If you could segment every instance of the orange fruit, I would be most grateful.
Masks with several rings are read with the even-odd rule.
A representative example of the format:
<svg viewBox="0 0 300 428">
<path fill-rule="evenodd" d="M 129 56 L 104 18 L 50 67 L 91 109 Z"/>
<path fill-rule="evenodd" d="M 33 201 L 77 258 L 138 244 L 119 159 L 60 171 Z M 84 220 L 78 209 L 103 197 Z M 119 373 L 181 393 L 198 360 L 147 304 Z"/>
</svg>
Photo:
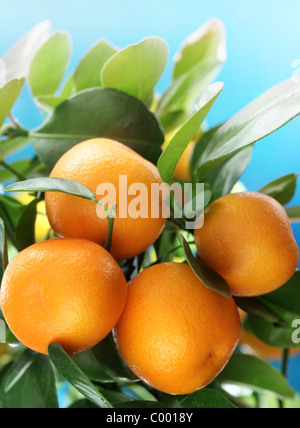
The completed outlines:
<svg viewBox="0 0 300 428">
<path fill-rule="evenodd" d="M 18 254 L 11 262 L 5 272 L 2 282 L 0 300 L 2 310 L 5 318 L 12 332 L 26 347 L 43 354 L 48 354 L 48 346 L 52 343 L 59 343 L 68 354 L 74 355 L 87 350 L 94 346 L 107 336 L 116 324 L 125 306 L 127 291 L 126 279 L 117 263 L 105 249 L 94 243 L 86 240 L 72 239 L 54 239 L 35 244 Z"/>
<path fill-rule="evenodd" d="M 161 208 L 158 218 L 151 218 L 151 185 L 163 183 L 155 166 L 124 145 L 114 141 L 105 139 L 95 139 L 78 144 L 62 156 L 51 173 L 51 177 L 70 179 L 77 181 L 83 184 L 96 194 L 99 185 L 105 183 L 113 185 L 116 190 L 116 199 L 110 204 L 104 204 L 109 208 L 117 201 L 117 216 L 115 220 L 113 232 L 113 242 L 111 253 L 117 260 L 130 259 L 142 253 L 159 238 L 167 220 L 161 217 Z M 106 218 L 98 218 L 96 206 L 93 202 L 65 194 L 46 193 L 46 210 L 51 225 L 58 235 L 70 238 L 84 238 L 100 244 L 105 243 L 107 235 L 108 222 Z M 120 192 L 124 197 L 127 189 L 123 191 L 119 189 L 119 176 L 127 176 L 128 188 L 133 184 L 140 183 L 145 186 L 148 194 L 145 198 L 141 196 L 141 204 L 148 204 L 147 214 L 136 218 L 126 216 L 128 209 L 138 195 L 130 195 L 127 202 L 120 207 L 119 202 Z M 125 209 L 125 215 L 120 215 L 120 209 Z M 98 200 L 104 197 L 98 195 Z"/>
<path fill-rule="evenodd" d="M 200 258 L 204 264 L 224 277 L 227 281 L 234 295 L 244 297 L 258 296 L 272 292 L 286 283 L 294 274 L 298 264 L 299 256 L 299 251 L 291 229 L 288 217 L 283 207 L 274 199 L 264 194 L 252 192 L 225 195 L 212 203 L 205 212 L 204 226 L 200 229 L 195 231 L 196 244 Z"/>
<path fill-rule="evenodd" d="M 129 283 L 128 296 L 124 311 L 114 331 L 114 337 L 120 353 L 126 363 L 133 372 L 152 387 L 169 394 L 188 394 L 204 387 L 214 380 L 224 367 L 230 358 L 239 341 L 240 329 L 240 320 L 237 308 L 233 300 L 224 297 L 208 289 L 195 275 L 188 265 L 176 263 L 163 263 L 151 267 L 143 271 Z"/>
</svg>

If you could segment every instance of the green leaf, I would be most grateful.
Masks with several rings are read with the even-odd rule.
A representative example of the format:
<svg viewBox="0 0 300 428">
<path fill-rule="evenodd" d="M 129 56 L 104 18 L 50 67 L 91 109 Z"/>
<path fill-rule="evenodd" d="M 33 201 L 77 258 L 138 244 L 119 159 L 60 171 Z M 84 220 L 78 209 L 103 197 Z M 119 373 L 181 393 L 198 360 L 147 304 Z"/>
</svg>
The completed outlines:
<svg viewBox="0 0 300 428">
<path fill-rule="evenodd" d="M 67 100 L 67 97 L 50 95 L 43 95 L 45 96 L 40 96 L 36 97 L 36 101 L 39 106 L 47 110 L 51 110 L 50 111 L 55 109 L 60 105 Z"/>
<path fill-rule="evenodd" d="M 204 265 L 195 258 L 186 239 L 180 234 L 179 238 L 189 265 L 195 274 L 204 285 L 210 289 L 225 297 L 230 298 L 232 297 L 231 291 L 227 283 L 221 276 Z"/>
<path fill-rule="evenodd" d="M 4 384 L 4 392 L 7 394 L 16 384 L 33 364 L 37 358 L 38 354 L 28 349 L 27 349 L 18 357 L 14 360 L 7 371 L 3 380 Z"/>
<path fill-rule="evenodd" d="M 84 399 L 77 401 L 70 406 L 70 409 L 98 409 L 98 406 L 96 406 L 88 400 Z"/>
<path fill-rule="evenodd" d="M 87 187 L 80 183 L 75 181 L 61 178 L 42 177 L 25 181 L 17 182 L 3 189 L 7 192 L 56 192 L 65 193 L 70 195 L 79 197 L 85 199 L 94 201 L 96 197 Z"/>
<path fill-rule="evenodd" d="M 12 369 L 11 363 L 0 372 L 0 408 L 58 408 L 58 403 L 55 384 L 54 374 L 50 363 L 48 357 L 42 355 L 38 355 L 33 363 L 27 369 L 16 383 L 15 383 L 6 394 L 4 389 L 7 379 L 7 373 Z"/>
<path fill-rule="evenodd" d="M 77 92 L 89 88 L 97 87 L 101 86 L 101 73 L 104 66 L 107 62 L 118 50 L 112 46 L 104 40 L 100 40 L 87 54 L 81 61 L 76 70 L 74 74 L 74 80 Z"/>
<path fill-rule="evenodd" d="M 60 97 L 66 98 L 66 99 L 70 97 L 71 95 L 75 93 L 75 89 L 74 74 L 71 74 L 65 83 L 61 92 Z"/>
<path fill-rule="evenodd" d="M 215 200 L 229 193 L 242 175 L 248 166 L 250 162 L 252 155 L 253 151 L 253 147 L 249 146 L 231 157 L 227 160 L 223 162 L 214 169 L 209 175 L 205 177 L 205 183 L 209 183 L 212 189 L 213 193 L 212 200 Z M 201 145 L 201 139 L 200 142 Z"/>
<path fill-rule="evenodd" d="M 175 80 L 172 85 L 163 95 L 160 100 L 156 113 L 160 120 L 165 131 L 168 132 L 175 129 L 188 119 L 188 116 L 192 106 L 200 95 L 202 91 L 213 79 L 219 66 L 218 62 L 214 60 L 207 60 L 199 64 L 187 73 Z"/>
<path fill-rule="evenodd" d="M 188 145 L 196 134 L 222 90 L 224 85 L 220 83 L 216 83 L 208 87 L 202 94 L 196 106 L 197 110 L 179 130 L 172 139 L 161 156 L 158 162 L 158 168 L 163 181 L 171 184 L 175 172 L 176 166 Z"/>
<path fill-rule="evenodd" d="M 269 363 L 253 356 L 236 353 L 233 356 L 218 379 L 223 384 L 230 384 L 248 387 L 254 391 L 263 391 L 270 392 L 281 398 L 294 398 L 294 392 L 288 384 L 284 376 L 273 368 Z"/>
<path fill-rule="evenodd" d="M 280 128 L 300 114 L 300 76 L 298 78 L 294 78 L 281 83 L 268 91 L 251 103 L 240 112 L 212 133 L 210 138 L 197 165 L 196 175 L 197 181 L 206 176 L 212 169 L 228 158 L 242 149 L 262 139 Z"/>
<path fill-rule="evenodd" d="M 123 382 L 136 382 L 138 379 L 125 367 L 113 342 L 111 335 L 109 336 L 99 343 L 99 344 L 89 351 L 83 353 L 73 357 L 73 360 L 84 373 L 92 380 L 100 383 Z"/>
<path fill-rule="evenodd" d="M 277 200 L 280 204 L 285 205 L 289 203 L 293 199 L 296 189 L 298 176 L 295 174 L 290 174 L 282 177 L 272 182 L 265 186 L 258 191 L 272 197 Z"/>
<path fill-rule="evenodd" d="M 289 218 L 292 222 L 296 221 L 300 221 L 300 206 L 296 206 L 294 207 L 290 207 L 286 209 L 287 214 Z"/>
<path fill-rule="evenodd" d="M 11 197 L 3 196 L 5 195 L 0 195 L 0 216 L 4 222 L 5 226 L 5 230 L 8 238 L 13 245 L 18 249 L 18 246 L 15 235 L 17 225 L 25 207 L 17 200 Z"/>
<path fill-rule="evenodd" d="M 251 316 L 247 317 L 245 323 L 245 328 L 250 331 L 261 340 L 273 347 L 278 347 L 284 349 L 295 348 L 299 348 L 299 343 L 294 343 L 293 339 L 293 335 L 295 331 L 293 324 L 294 320 L 300 319 L 300 294 L 299 290 L 300 280 L 300 271 L 297 271 L 294 275 L 284 286 L 273 292 L 258 299 L 279 316 L 283 319 L 288 328 L 284 328 L 280 323 L 279 326 L 274 326 L 270 320 L 257 319 Z"/>
<path fill-rule="evenodd" d="M 160 408 L 164 408 L 164 406 L 158 402 L 151 401 L 133 400 L 135 401 L 131 401 L 118 403 L 115 404 L 115 408 L 121 408 L 126 409 L 124 408 L 133 409 L 141 409 L 146 408 L 151 409 Z"/>
<path fill-rule="evenodd" d="M 207 59 L 215 59 L 221 63 L 225 61 L 227 56 L 226 49 L 226 31 L 223 23 L 219 20 L 210 20 L 201 27 L 184 41 L 181 51 L 176 54 L 176 60 L 173 77 L 175 79 L 181 76 L 196 66 L 199 62 L 203 62 Z"/>
<path fill-rule="evenodd" d="M 203 389 L 185 397 L 184 399 L 180 401 L 180 408 L 192 408 L 197 409 L 195 408 L 210 409 L 224 409 L 222 408 L 231 409 L 236 408 L 223 394 L 217 391 L 209 389 Z"/>
<path fill-rule="evenodd" d="M 221 64 L 225 61 L 227 55 L 226 52 L 225 29 L 222 22 L 218 20 L 211 20 L 206 23 L 197 31 L 184 41 L 183 46 L 179 52 L 175 56 L 175 65 L 173 77 L 174 80 L 171 86 L 162 96 L 157 109 L 157 114 L 165 130 L 168 131 L 175 129 L 186 120 L 192 103 L 199 95 L 202 89 L 214 79 L 218 72 Z"/>
<path fill-rule="evenodd" d="M 51 36 L 37 52 L 31 64 L 28 79 L 29 77 L 29 83 L 34 97 L 54 95 L 60 84 L 64 76 L 71 53 L 71 48 L 70 39 L 67 33 L 57 32 Z"/>
<path fill-rule="evenodd" d="M 31 164 L 31 160 L 23 160 L 11 164 L 10 166 L 19 174 L 24 175 L 28 170 L 29 165 Z M 15 180 L 16 177 L 14 173 L 11 171 L 2 167 L 0 170 L 0 182 L 2 183 L 6 183 L 4 182 Z"/>
<path fill-rule="evenodd" d="M 257 298 L 245 298 L 233 297 L 238 307 L 249 314 L 262 319 L 276 325 L 276 326 L 280 326 L 284 328 L 288 327 L 284 321 L 277 313 L 273 311 L 265 304 Z"/>
<path fill-rule="evenodd" d="M 168 59 L 168 48 L 166 44 L 161 38 L 155 37 L 149 37 L 134 45 L 129 46 L 115 54 L 106 64 L 102 71 L 101 80 L 104 87 L 109 88 L 113 88 L 122 91 L 139 99 L 148 105 L 151 101 L 153 96 L 153 91 L 161 76 L 166 66 Z"/>
<path fill-rule="evenodd" d="M 25 82 L 25 77 L 20 79 L 15 79 L 10 81 L 0 88 L 0 127 L 2 126 L 6 118 L 10 113 L 12 109 L 20 94 Z"/>
<path fill-rule="evenodd" d="M 157 120 L 140 101 L 121 92 L 109 89 L 97 88 L 84 91 L 72 97 L 57 108 L 49 120 L 40 128 L 30 133 L 30 137 L 41 160 L 50 170 L 65 152 L 75 145 L 85 140 L 96 138 L 110 138 L 121 142 L 130 147 L 141 155 L 156 164 L 161 152 L 161 146 L 164 140 L 164 136 Z"/>
<path fill-rule="evenodd" d="M 39 23 L 35 26 L 12 47 L 4 54 L 3 59 L 5 63 L 6 75 L 6 80 L 9 81 L 13 79 L 26 77 L 28 73 L 31 62 L 38 50 L 49 37 L 51 28 L 51 21 L 44 21 Z"/>
<path fill-rule="evenodd" d="M 296 271 L 292 278 L 283 286 L 277 290 L 267 295 L 263 296 L 263 301 L 271 303 L 283 308 L 291 313 L 298 314 L 300 319 L 300 271 Z"/>
<path fill-rule="evenodd" d="M 97 389 L 93 384 L 65 352 L 60 345 L 56 344 L 51 344 L 49 347 L 49 355 L 52 362 L 63 377 L 83 395 L 92 402 L 92 403 L 101 408 L 111 408 L 110 404 Z"/>
<path fill-rule="evenodd" d="M 122 393 L 121 392 L 108 389 L 100 387 L 99 390 L 112 405 L 113 407 L 117 407 L 122 403 L 126 403 L 134 401 L 132 398 L 130 398 Z"/>
<path fill-rule="evenodd" d="M 19 250 L 22 250 L 34 244 L 35 242 L 35 225 L 37 213 L 37 204 L 41 201 L 38 199 L 34 199 L 24 210 L 18 224 L 16 231 L 16 238 L 18 245 Z"/>
<path fill-rule="evenodd" d="M 271 304 L 266 301 L 264 302 L 282 318 L 289 327 L 280 327 L 274 326 L 274 324 L 259 318 L 248 315 L 244 321 L 243 325 L 246 330 L 253 335 L 265 343 L 273 347 L 285 349 L 299 348 L 299 343 L 295 343 L 293 340 L 294 334 L 297 330 L 293 326 L 294 320 L 300 319 L 299 315 L 291 313 L 290 311 L 287 311 L 276 305 Z"/>
<path fill-rule="evenodd" d="M 7 245 L 6 237 L 5 228 L 4 222 L 2 218 L 0 218 L 0 285 L 4 274 L 4 272 L 8 264 Z"/>
<path fill-rule="evenodd" d="M 1 141 L 0 145 L 0 149 L 1 157 L 4 158 L 12 154 L 13 154 L 27 146 L 29 142 L 29 138 L 26 136 L 18 136 Z"/>
<path fill-rule="evenodd" d="M 184 209 L 184 214 L 187 219 L 193 218 L 192 217 L 192 215 L 195 215 L 195 211 L 193 207 L 197 206 L 196 204 L 199 197 L 199 195 L 196 195 L 193 199 L 185 204 Z M 207 207 L 210 201 L 211 201 L 212 193 L 211 189 L 210 188 L 206 183 L 204 186 L 204 204 L 203 208 Z M 201 212 L 197 213 L 198 214 Z"/>
</svg>

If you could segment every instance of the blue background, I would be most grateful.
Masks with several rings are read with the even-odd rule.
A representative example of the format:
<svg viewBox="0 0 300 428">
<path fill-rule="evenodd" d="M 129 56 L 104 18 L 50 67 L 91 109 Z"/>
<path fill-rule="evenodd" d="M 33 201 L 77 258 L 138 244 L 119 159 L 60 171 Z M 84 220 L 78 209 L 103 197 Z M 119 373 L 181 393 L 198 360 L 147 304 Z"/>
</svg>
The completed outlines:
<svg viewBox="0 0 300 428">
<path fill-rule="evenodd" d="M 213 17 L 222 18 L 227 28 L 228 59 L 218 79 L 225 83 L 225 89 L 209 115 L 209 125 L 214 126 L 226 120 L 263 92 L 278 83 L 291 77 L 296 70 L 292 65 L 295 60 L 300 59 L 300 35 L 299 28 L 300 0 L 251 0 L 246 1 L 234 0 L 154 0 L 150 1 L 136 0 L 112 0 L 108 1 L 96 0 L 2 0 L 0 22 L 0 57 L 7 48 L 38 22 L 47 19 L 52 21 L 54 30 L 60 29 L 70 32 L 73 42 L 73 56 L 70 66 L 70 70 L 74 68 L 85 53 L 97 40 L 103 37 L 121 48 L 150 35 L 162 36 L 169 45 L 171 59 L 182 41 L 207 20 Z M 293 172 L 300 173 L 300 119 L 297 118 L 282 129 L 257 144 L 251 164 L 243 177 L 243 181 L 249 190 L 257 190 L 279 176 Z M 27 127 L 34 127 L 41 124 L 42 118 L 30 99 L 29 91 L 25 89 L 15 109 L 15 115 L 20 118 Z M 300 390 L 299 358 L 292 361 L 291 382 Z M 171 61 L 157 88 L 164 91 L 170 82 L 172 63 Z M 294 225 L 294 231 L 297 239 L 300 244 L 300 225 Z M 300 191 L 298 190 L 292 205 L 300 205 Z"/>
</svg>

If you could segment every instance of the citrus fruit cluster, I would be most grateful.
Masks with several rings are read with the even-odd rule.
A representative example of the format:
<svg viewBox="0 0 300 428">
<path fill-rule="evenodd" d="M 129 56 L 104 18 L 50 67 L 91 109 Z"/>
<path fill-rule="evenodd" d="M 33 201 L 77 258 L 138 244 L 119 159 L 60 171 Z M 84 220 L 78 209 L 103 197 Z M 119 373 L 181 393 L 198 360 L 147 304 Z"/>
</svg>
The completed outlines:
<svg viewBox="0 0 300 428">
<path fill-rule="evenodd" d="M 127 366 L 144 381 L 161 391 L 172 394 L 188 394 L 204 387 L 214 380 L 227 363 L 239 342 L 241 330 L 240 316 L 233 298 L 227 298 L 207 288 L 187 264 L 173 263 L 158 263 L 146 269 L 133 278 L 128 285 L 118 261 L 130 259 L 142 253 L 158 239 L 165 226 L 166 218 L 123 218 L 118 207 L 113 232 L 111 254 L 101 246 L 107 240 L 108 218 L 98 218 L 95 204 L 90 201 L 59 193 L 46 193 L 46 205 L 49 222 L 59 238 L 40 242 L 22 251 L 11 261 L 4 275 L 1 290 L 1 308 L 11 330 L 25 346 L 47 355 L 50 343 L 58 343 L 72 356 L 93 347 L 113 331 L 116 344 Z M 257 193 L 247 192 L 223 197 L 211 204 L 206 212 L 204 228 L 194 231 L 199 255 L 203 263 L 226 279 L 234 296 L 259 296 L 284 285 L 296 270 L 299 254 L 286 213 L 281 206 L 271 198 Z M 51 177 L 75 180 L 83 184 L 96 194 L 100 183 L 112 183 L 119 194 L 119 176 L 126 176 L 128 184 L 143 183 L 149 191 L 153 183 L 162 184 L 157 168 L 132 150 L 117 142 L 98 138 L 78 144 L 62 156 L 51 173 Z M 127 204 L 132 200 L 130 195 Z"/>
</svg>

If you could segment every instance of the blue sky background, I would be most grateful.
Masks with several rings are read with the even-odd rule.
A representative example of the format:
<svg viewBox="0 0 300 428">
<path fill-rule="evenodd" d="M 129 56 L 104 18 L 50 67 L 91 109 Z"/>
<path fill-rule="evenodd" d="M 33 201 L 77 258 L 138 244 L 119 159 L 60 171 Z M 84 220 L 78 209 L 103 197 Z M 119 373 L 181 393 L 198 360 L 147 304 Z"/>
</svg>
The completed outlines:
<svg viewBox="0 0 300 428">
<path fill-rule="evenodd" d="M 70 32 L 73 42 L 73 56 L 70 69 L 74 68 L 85 53 L 97 40 L 103 37 L 121 48 L 150 35 L 162 36 L 169 45 L 171 59 L 183 40 L 202 25 L 208 19 L 215 17 L 221 18 L 227 27 L 228 35 L 228 60 L 218 79 L 225 83 L 225 89 L 209 116 L 209 125 L 213 126 L 227 119 L 263 92 L 278 83 L 291 77 L 294 70 L 292 66 L 293 61 L 300 59 L 300 31 L 299 27 L 300 7 L 300 0 L 253 0 L 249 1 L 231 0 L 209 0 L 154 0 L 150 1 L 134 0 L 37 0 L 2 0 L 0 20 L 0 56 L 12 44 L 39 21 L 50 19 L 53 23 L 53 30 L 61 29 Z M 300 173 L 300 118 L 297 118 L 282 129 L 257 144 L 251 164 L 243 177 L 243 181 L 249 190 L 257 190 L 270 181 L 290 172 Z M 31 101 L 28 93 L 25 89 L 15 109 L 15 115 L 20 118 L 27 127 L 35 127 L 41 122 L 41 118 Z M 172 68 L 172 60 L 157 88 L 163 90 L 169 85 Z M 294 361 L 292 383 L 300 388 L 299 359 Z M 300 204 L 300 191 L 298 190 L 292 205 Z M 300 244 L 300 226 L 294 226 L 295 234 Z"/>
</svg>

